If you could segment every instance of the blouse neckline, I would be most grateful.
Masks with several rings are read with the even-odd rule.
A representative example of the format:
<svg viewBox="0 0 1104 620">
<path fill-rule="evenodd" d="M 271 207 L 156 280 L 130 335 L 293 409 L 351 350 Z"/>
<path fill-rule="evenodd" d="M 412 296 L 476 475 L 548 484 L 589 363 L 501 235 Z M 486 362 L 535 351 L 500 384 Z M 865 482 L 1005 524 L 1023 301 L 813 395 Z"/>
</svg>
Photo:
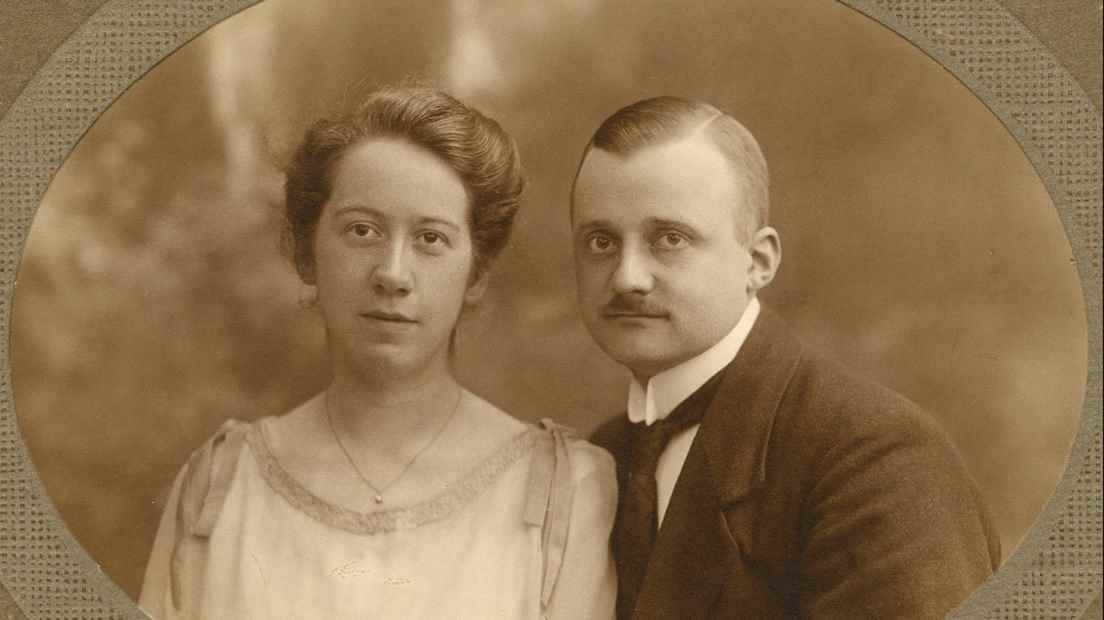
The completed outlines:
<svg viewBox="0 0 1104 620">
<path fill-rule="evenodd" d="M 535 427 L 528 427 L 506 441 L 494 452 L 448 488 L 427 499 L 410 505 L 367 512 L 355 511 L 332 503 L 317 496 L 288 473 L 275 457 L 266 436 L 263 419 L 250 425 L 245 437 L 262 476 L 269 487 L 295 508 L 323 524 L 356 534 L 369 535 L 414 528 L 447 518 L 465 506 L 492 484 L 498 476 L 531 450 L 538 438 L 539 432 Z"/>
</svg>

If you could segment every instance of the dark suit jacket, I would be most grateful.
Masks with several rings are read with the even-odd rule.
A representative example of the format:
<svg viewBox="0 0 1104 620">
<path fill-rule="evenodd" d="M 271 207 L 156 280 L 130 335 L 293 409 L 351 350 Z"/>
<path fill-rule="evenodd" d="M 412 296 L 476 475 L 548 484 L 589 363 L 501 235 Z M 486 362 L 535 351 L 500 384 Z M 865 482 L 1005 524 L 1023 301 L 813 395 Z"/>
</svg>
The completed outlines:
<svg viewBox="0 0 1104 620">
<path fill-rule="evenodd" d="M 677 481 L 631 619 L 768 618 L 940 618 L 958 605 L 998 566 L 1000 545 L 974 484 L 957 452 L 934 422 L 916 406 L 890 390 L 852 376 L 842 368 L 811 353 L 790 334 L 783 321 L 765 307 L 739 353 L 725 371 Z M 615 455 L 622 488 L 627 472 L 629 421 L 623 415 L 601 427 L 592 439 Z"/>
</svg>

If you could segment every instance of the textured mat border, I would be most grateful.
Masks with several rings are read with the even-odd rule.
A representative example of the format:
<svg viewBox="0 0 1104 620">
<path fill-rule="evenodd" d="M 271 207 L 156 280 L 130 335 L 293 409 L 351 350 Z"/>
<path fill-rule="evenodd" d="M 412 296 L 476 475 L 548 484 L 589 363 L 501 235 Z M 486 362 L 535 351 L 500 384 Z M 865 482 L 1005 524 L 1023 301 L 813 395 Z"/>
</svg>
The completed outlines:
<svg viewBox="0 0 1104 620">
<path fill-rule="evenodd" d="M 1026 540 L 1004 567 L 960 609 L 957 618 L 1077 618 L 1099 591 L 1102 576 L 1101 529 L 1102 506 L 1101 329 L 1101 116 L 1071 75 L 1022 24 L 994 0 L 840 0 L 903 35 L 952 72 L 1000 118 L 1017 139 L 1045 182 L 1070 240 L 1081 278 L 1089 320 L 1089 372 L 1081 425 L 1068 468 L 1054 496 Z M 11 395 L 7 332 L 14 278 L 32 216 L 52 176 L 82 134 L 118 95 L 169 53 L 220 20 L 252 4 L 254 0 L 142 1 L 125 3 L 112 0 L 99 9 L 49 59 L 0 121 L 0 331 L 0 444 L 0 581 L 29 618 L 141 618 L 145 617 L 83 551 L 61 523 L 29 461 L 18 432 Z"/>
</svg>

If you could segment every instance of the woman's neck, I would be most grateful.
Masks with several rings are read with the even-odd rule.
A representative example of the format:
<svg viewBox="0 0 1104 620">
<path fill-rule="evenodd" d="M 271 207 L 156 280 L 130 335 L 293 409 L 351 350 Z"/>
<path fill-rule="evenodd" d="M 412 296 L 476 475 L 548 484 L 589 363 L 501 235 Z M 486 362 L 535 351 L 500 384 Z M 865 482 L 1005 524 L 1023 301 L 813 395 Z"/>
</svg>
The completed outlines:
<svg viewBox="0 0 1104 620">
<path fill-rule="evenodd" d="M 324 395 L 326 412 L 352 442 L 359 443 L 369 442 L 375 445 L 390 445 L 401 451 L 403 443 L 429 433 L 436 432 L 457 407 L 463 389 L 446 367 L 428 369 L 416 376 L 396 377 L 381 377 L 349 372 L 338 372 Z"/>
</svg>

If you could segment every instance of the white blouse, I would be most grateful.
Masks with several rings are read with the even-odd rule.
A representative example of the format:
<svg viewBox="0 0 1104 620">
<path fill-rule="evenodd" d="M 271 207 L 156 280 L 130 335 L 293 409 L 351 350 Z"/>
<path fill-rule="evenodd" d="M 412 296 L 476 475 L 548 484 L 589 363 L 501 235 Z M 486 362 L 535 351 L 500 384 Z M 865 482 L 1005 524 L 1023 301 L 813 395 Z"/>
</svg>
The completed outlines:
<svg viewBox="0 0 1104 620">
<path fill-rule="evenodd" d="M 573 619 L 613 619 L 617 580 L 608 545 L 616 507 L 616 481 L 612 457 L 601 449 L 575 438 L 555 442 L 551 431 L 528 426 L 457 482 L 432 499 L 413 505 L 362 513 L 331 504 L 311 493 L 284 470 L 271 452 L 262 421 L 230 424 L 190 460 L 177 477 L 154 544 L 139 603 L 154 618 L 312 619 L 323 618 Z"/>
</svg>

